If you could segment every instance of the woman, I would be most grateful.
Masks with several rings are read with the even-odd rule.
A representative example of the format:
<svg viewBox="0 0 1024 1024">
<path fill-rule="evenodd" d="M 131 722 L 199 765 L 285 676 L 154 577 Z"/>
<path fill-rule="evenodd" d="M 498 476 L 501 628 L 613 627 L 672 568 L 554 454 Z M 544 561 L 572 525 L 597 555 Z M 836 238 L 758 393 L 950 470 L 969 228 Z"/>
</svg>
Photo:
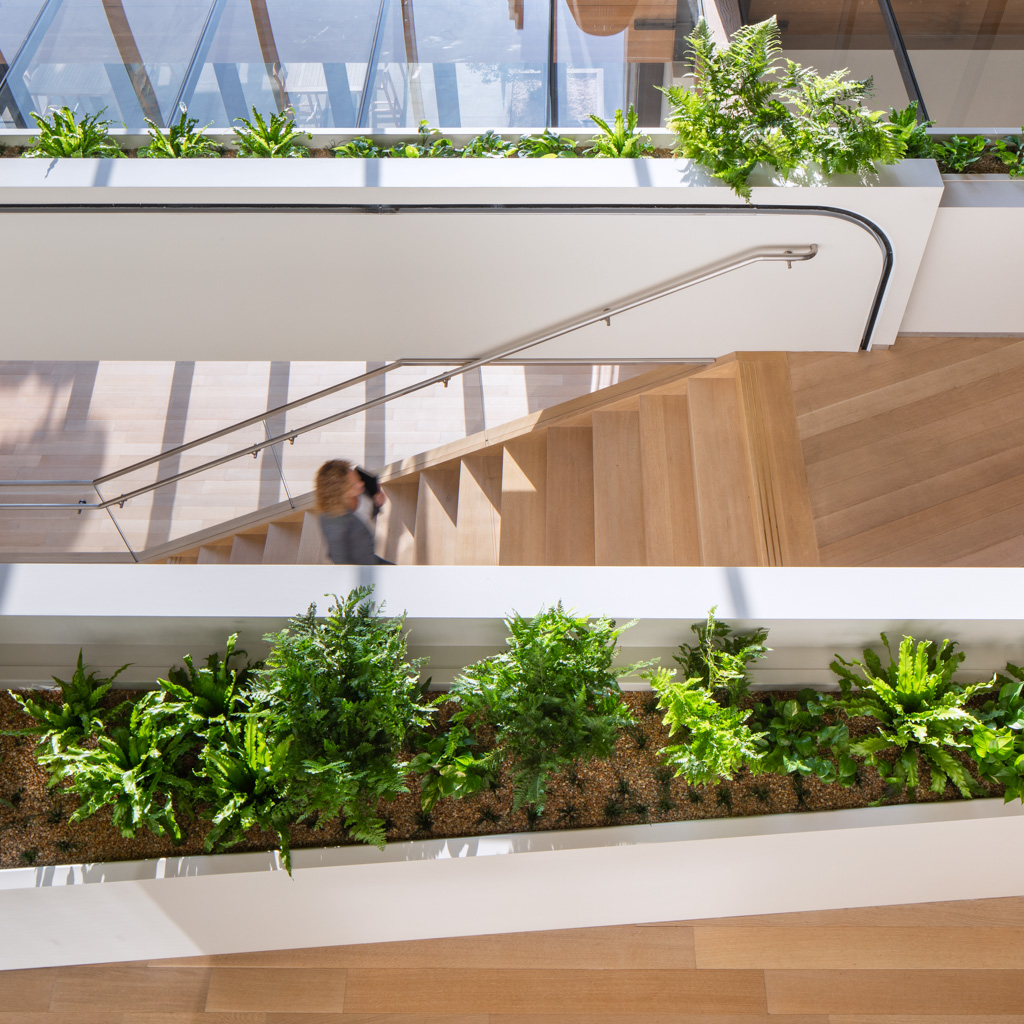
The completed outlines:
<svg viewBox="0 0 1024 1024">
<path fill-rule="evenodd" d="M 363 477 L 347 460 L 330 460 L 320 467 L 315 478 L 316 508 L 320 515 L 321 528 L 327 541 L 329 559 L 336 564 L 389 564 L 375 554 L 373 533 L 369 518 L 358 514 L 360 499 L 366 489 Z"/>
</svg>

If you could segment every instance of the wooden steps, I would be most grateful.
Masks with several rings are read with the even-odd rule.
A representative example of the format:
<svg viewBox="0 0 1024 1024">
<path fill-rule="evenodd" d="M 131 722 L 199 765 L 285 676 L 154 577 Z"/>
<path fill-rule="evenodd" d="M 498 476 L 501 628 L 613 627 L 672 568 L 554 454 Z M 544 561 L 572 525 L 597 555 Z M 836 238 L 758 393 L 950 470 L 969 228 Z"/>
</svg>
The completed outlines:
<svg viewBox="0 0 1024 1024">
<path fill-rule="evenodd" d="M 386 468 L 379 477 L 389 500 L 377 524 L 377 553 L 395 564 L 523 565 L 815 565 L 818 557 L 786 355 L 782 353 L 735 354 L 710 365 L 665 368 L 466 438 Z M 323 561 L 325 554 L 316 515 L 290 508 L 271 522 L 255 522 L 231 536 L 214 537 L 175 558 L 207 564 L 302 563 Z"/>
<path fill-rule="evenodd" d="M 473 436 L 386 469 L 381 478 L 392 509 L 378 527 L 378 551 L 395 552 L 412 536 L 418 563 L 596 565 L 815 565 L 818 557 L 786 355 L 781 353 L 736 354 L 712 365 L 656 374 Z M 416 494 L 415 516 L 409 516 L 412 492 Z"/>
</svg>

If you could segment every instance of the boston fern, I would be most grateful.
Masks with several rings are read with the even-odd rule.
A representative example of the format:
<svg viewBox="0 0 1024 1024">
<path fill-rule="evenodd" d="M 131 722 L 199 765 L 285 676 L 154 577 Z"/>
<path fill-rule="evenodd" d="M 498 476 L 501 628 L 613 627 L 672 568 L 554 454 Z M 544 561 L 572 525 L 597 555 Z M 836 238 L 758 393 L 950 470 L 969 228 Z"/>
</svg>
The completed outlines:
<svg viewBox="0 0 1024 1024">
<path fill-rule="evenodd" d="M 173 668 L 168 671 L 168 679 L 159 679 L 157 683 L 164 695 L 164 703 L 168 705 L 180 705 L 187 715 L 201 726 L 205 721 L 220 717 L 236 717 L 244 715 L 247 710 L 245 698 L 252 681 L 252 672 L 261 666 L 247 663 L 232 668 L 231 660 L 245 657 L 247 652 L 235 649 L 239 634 L 232 634 L 227 640 L 225 657 L 215 653 L 207 657 L 205 666 L 196 668 L 190 655 L 183 657 L 185 668 Z"/>
<path fill-rule="evenodd" d="M 465 670 L 442 701 L 456 705 L 447 734 L 414 763 L 414 768 L 428 773 L 421 786 L 426 808 L 440 795 L 466 796 L 494 782 L 506 766 L 512 775 L 514 811 L 526 806 L 542 813 L 550 776 L 579 759 L 610 758 L 621 729 L 634 720 L 621 700 L 617 679 L 639 666 L 613 667 L 618 638 L 625 629 L 608 620 L 573 616 L 559 604 L 532 617 L 514 615 L 505 620 L 509 631 L 508 649 Z"/>
<path fill-rule="evenodd" d="M 760 741 L 763 734 L 756 733 L 746 724 L 752 712 L 718 702 L 699 676 L 677 681 L 672 670 L 662 668 L 647 676 L 659 699 L 659 707 L 664 713 L 664 722 L 671 738 L 679 741 L 665 746 L 660 752 L 663 763 L 671 767 L 691 785 L 715 784 L 732 778 L 742 766 L 758 772 L 762 749 Z"/>
<path fill-rule="evenodd" d="M 847 81 L 845 69 L 821 78 L 814 69 L 783 60 L 779 27 L 775 18 L 739 28 L 725 47 L 717 46 L 707 22 L 702 19 L 688 39 L 694 66 L 695 89 L 677 85 L 664 90 L 671 109 L 667 126 L 677 134 L 676 154 L 697 161 L 749 202 L 752 192 L 747 180 L 757 164 L 763 164 L 787 177 L 793 170 L 818 163 L 826 174 L 872 171 L 876 162 L 893 163 L 903 157 L 906 147 L 898 127 L 882 121 L 882 113 L 865 110 L 861 101 L 871 94 L 871 81 Z"/>
<path fill-rule="evenodd" d="M 676 681 L 673 672 L 662 668 L 647 677 L 658 696 L 658 706 L 665 714 L 664 721 L 671 737 L 682 741 L 662 747 L 661 758 L 691 785 L 709 784 L 732 778 L 740 768 L 746 766 L 757 772 L 763 747 L 762 734 L 755 732 L 746 724 L 752 713 L 737 707 L 749 692 L 748 664 L 763 657 L 770 650 L 765 645 L 767 630 L 760 628 L 747 633 L 735 634 L 729 624 L 717 621 L 713 607 L 706 621 L 690 626 L 697 638 L 696 645 L 682 644 L 674 659 L 682 670 L 683 678 Z"/>
<path fill-rule="evenodd" d="M 848 716 L 871 716 L 878 721 L 878 734 L 851 744 L 850 752 L 876 767 L 885 781 L 901 790 L 918 786 L 918 758 L 930 768 L 930 789 L 941 794 L 950 781 L 965 798 L 974 794 L 979 787 L 954 753 L 972 750 L 972 735 L 982 722 L 965 706 L 974 694 L 992 687 L 990 682 L 963 686 L 952 679 L 965 654 L 955 651 L 956 644 L 945 639 L 938 648 L 930 640 L 915 644 L 912 637 L 904 637 L 895 658 L 884 633 L 880 635 L 888 653 L 890 663 L 884 666 L 876 652 L 865 649 L 862 660 L 846 661 L 837 655 L 831 667 L 840 679 L 843 707 Z"/>
<path fill-rule="evenodd" d="M 401 618 L 383 618 L 369 598 L 373 588 L 361 587 L 335 603 L 325 618 L 317 618 L 315 604 L 280 632 L 266 637 L 273 645 L 264 668 L 257 673 L 250 694 L 253 710 L 266 722 L 265 742 L 275 753 L 288 738 L 287 763 L 290 773 L 285 797 L 296 818 L 317 811 L 320 826 L 341 814 L 352 837 L 383 847 L 385 840 L 384 820 L 377 815 L 377 801 L 408 791 L 405 782 L 407 767 L 400 754 L 411 732 L 426 729 L 433 711 L 421 701 L 419 674 L 422 661 L 409 661 Z"/>
<path fill-rule="evenodd" d="M 769 632 L 762 627 L 746 633 L 736 634 L 728 624 L 717 620 L 715 614 L 717 608 L 710 609 L 706 622 L 693 624 L 690 629 L 697 637 L 696 645 L 682 644 L 674 658 L 686 680 L 698 676 L 701 685 L 712 693 L 717 701 L 734 705 L 748 694 L 750 682 L 747 669 L 751 663 L 762 659 L 771 650 L 764 644 Z"/>
</svg>

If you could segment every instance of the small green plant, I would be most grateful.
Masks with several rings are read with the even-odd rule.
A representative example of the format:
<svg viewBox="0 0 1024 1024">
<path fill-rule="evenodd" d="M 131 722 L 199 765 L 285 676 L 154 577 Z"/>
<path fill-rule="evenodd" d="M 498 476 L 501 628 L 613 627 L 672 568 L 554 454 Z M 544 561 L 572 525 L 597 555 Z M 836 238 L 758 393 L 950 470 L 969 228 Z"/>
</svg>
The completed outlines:
<svg viewBox="0 0 1024 1024">
<path fill-rule="evenodd" d="M 516 146 L 496 133 L 492 130 L 488 130 L 470 141 L 461 151 L 461 158 L 502 158 L 515 156 L 517 152 Z"/>
<path fill-rule="evenodd" d="M 626 814 L 626 808 L 620 800 L 615 798 L 608 799 L 604 806 L 604 816 L 607 821 L 614 823 L 620 820 Z"/>
<path fill-rule="evenodd" d="M 530 618 L 514 615 L 505 620 L 510 633 L 507 651 L 467 668 L 440 702 L 455 705 L 443 751 L 413 764 L 415 769 L 430 771 L 448 780 L 447 796 L 465 796 L 481 790 L 506 767 L 512 772 L 513 812 L 526 805 L 543 809 L 550 776 L 579 760 L 610 758 L 620 731 L 634 721 L 621 699 L 617 679 L 637 666 L 612 667 L 622 629 L 606 618 L 593 621 L 567 613 L 559 605 Z M 482 732 L 493 733 L 494 743 L 485 749 Z"/>
<path fill-rule="evenodd" d="M 763 805 L 767 805 L 770 800 L 770 791 L 767 785 L 751 785 L 750 790 L 751 794 Z"/>
<path fill-rule="evenodd" d="M 112 810 L 112 822 L 124 837 L 131 838 L 144 826 L 157 835 L 170 834 L 176 842 L 183 838 L 177 814 L 181 811 L 191 815 L 192 780 L 179 767 L 180 760 L 190 749 L 192 738 L 183 734 L 160 713 L 158 692 L 150 692 L 133 705 L 128 725 L 114 725 L 98 735 L 95 746 L 87 748 L 55 748 L 38 754 L 38 760 L 50 773 L 49 786 L 63 785 L 81 801 L 69 820 L 76 823 L 109 805 Z"/>
<path fill-rule="evenodd" d="M 1004 787 L 1004 798 L 1006 802 L 1016 799 L 1024 801 L 1024 667 L 1008 663 L 1005 671 L 996 675 L 995 683 L 999 686 L 998 694 L 984 703 L 976 713 L 982 724 L 975 728 L 972 738 L 973 751 L 982 777 Z"/>
<path fill-rule="evenodd" d="M 668 813 L 676 808 L 676 804 L 669 795 L 664 794 L 658 797 L 657 806 L 660 813 Z"/>
<path fill-rule="evenodd" d="M 687 792 L 687 797 L 690 803 L 694 805 L 697 805 L 703 802 L 704 795 L 700 790 L 690 787 Z"/>
<path fill-rule="evenodd" d="M 715 794 L 717 803 L 728 813 L 732 813 L 732 792 L 727 786 L 721 786 L 716 788 Z"/>
<path fill-rule="evenodd" d="M 22 156 L 30 158 L 116 158 L 123 155 L 115 140 L 107 133 L 112 121 L 103 118 L 104 108 L 94 115 L 85 115 L 79 120 L 71 109 L 66 106 L 52 109 L 49 117 L 30 112 L 40 131 L 40 136 L 32 141 L 31 147 Z"/>
<path fill-rule="evenodd" d="M 631 103 L 624 118 L 622 109 L 616 109 L 614 116 L 613 127 L 596 115 L 590 114 L 589 118 L 598 126 L 599 132 L 592 140 L 592 145 L 583 155 L 593 157 L 620 158 L 639 158 L 654 155 L 654 145 L 646 134 L 637 131 L 638 115 Z"/>
<path fill-rule="evenodd" d="M 747 767 L 754 771 L 759 771 L 762 734 L 753 732 L 746 723 L 752 712 L 723 704 L 715 700 L 699 676 L 677 681 L 669 670 L 661 669 L 649 676 L 652 685 L 660 696 L 670 737 L 679 741 L 665 746 L 660 752 L 663 761 L 674 768 L 676 775 L 683 778 L 691 785 L 715 785 L 724 780 L 733 778 L 740 768 Z"/>
<path fill-rule="evenodd" d="M 78 844 L 73 841 L 67 840 L 59 840 L 54 843 L 54 847 L 59 853 L 66 854 L 77 848 Z"/>
<path fill-rule="evenodd" d="M 991 689 L 991 682 L 961 686 L 953 677 L 965 654 L 955 651 L 956 644 L 945 639 L 939 647 L 930 641 L 915 643 L 912 637 L 904 637 L 895 658 L 884 633 L 882 637 L 890 662 L 884 666 L 876 652 L 865 649 L 862 660 L 847 661 L 837 655 L 831 669 L 839 676 L 844 709 L 849 716 L 866 715 L 878 720 L 878 734 L 852 744 L 849 751 L 877 768 L 884 782 L 901 790 L 918 786 L 918 758 L 930 768 L 930 789 L 941 794 L 950 781 L 965 798 L 974 794 L 980 788 L 955 754 L 972 749 L 972 735 L 982 723 L 965 707 L 973 694 Z"/>
<path fill-rule="evenodd" d="M 201 129 L 197 127 L 198 119 L 188 118 L 186 109 L 182 106 L 180 117 L 177 122 L 169 125 L 166 133 L 150 119 L 146 119 L 151 140 L 148 145 L 140 149 L 138 155 L 143 158 L 176 158 L 180 159 L 213 157 L 218 155 L 220 149 L 215 142 L 204 134 L 205 129 L 210 127 L 212 121 Z"/>
<path fill-rule="evenodd" d="M 433 829 L 433 822 L 432 815 L 427 811 L 420 809 L 415 812 L 415 823 L 418 831 L 425 833 L 430 833 Z"/>
<path fill-rule="evenodd" d="M 993 151 L 1007 168 L 1010 177 L 1024 177 L 1024 137 L 1008 135 L 992 143 Z M 1022 133 L 1024 133 L 1024 126 L 1022 126 Z"/>
<path fill-rule="evenodd" d="M 235 649 L 239 634 L 233 634 L 227 639 L 225 655 L 222 660 L 218 653 L 209 654 L 204 667 L 196 668 L 190 655 L 183 657 L 184 667 L 172 667 L 168 672 L 168 678 L 156 681 L 165 696 L 164 704 L 179 705 L 190 719 L 190 725 L 202 734 L 204 724 L 215 718 L 235 718 L 245 714 L 247 707 L 245 699 L 252 681 L 253 672 L 261 666 L 247 663 L 238 667 L 232 667 L 231 660 L 246 657 L 246 651 Z"/>
<path fill-rule="evenodd" d="M 843 707 L 830 696 L 806 688 L 792 698 L 761 703 L 755 707 L 753 716 L 758 729 L 764 732 L 765 753 L 760 765 L 764 770 L 780 774 L 798 773 L 805 776 L 813 775 L 825 783 L 837 782 L 844 786 L 854 785 L 858 766 L 850 755 L 850 739 L 849 728 L 836 712 Z"/>
<path fill-rule="evenodd" d="M 934 153 L 942 171 L 955 174 L 962 173 L 979 160 L 984 153 L 989 144 L 989 140 L 982 136 L 958 136 L 954 135 L 949 140 L 935 144 Z"/>
<path fill-rule="evenodd" d="M 254 158 L 300 158 L 309 156 L 309 149 L 298 140 L 304 137 L 308 139 L 313 137 L 297 128 L 290 109 L 269 116 L 269 122 L 253 107 L 251 120 L 240 117 L 234 119 L 241 124 L 234 129 L 239 156 Z"/>
<path fill-rule="evenodd" d="M 439 129 L 430 127 L 426 120 L 421 120 L 418 127 L 419 140 L 415 143 L 403 144 L 397 144 L 389 148 L 384 155 L 394 158 L 451 158 L 458 157 L 462 154 L 452 143 L 450 139 L 441 136 Z"/>
<path fill-rule="evenodd" d="M 698 639 L 695 645 L 682 644 L 674 658 L 686 679 L 694 678 L 721 703 L 734 706 L 748 695 L 750 683 L 747 666 L 765 657 L 771 650 L 764 644 L 769 631 L 760 627 L 748 633 L 734 634 L 731 626 L 715 618 L 717 607 L 712 607 L 705 623 L 695 623 L 690 627 Z"/>
<path fill-rule="evenodd" d="M 645 750 L 649 744 L 649 735 L 640 723 L 636 723 L 626 727 L 625 731 L 634 744 L 637 750 Z"/>
<path fill-rule="evenodd" d="M 560 824 L 572 824 L 579 820 L 579 810 L 576 804 L 569 802 L 562 805 L 558 812 L 557 819 Z"/>
<path fill-rule="evenodd" d="M 30 848 L 21 851 L 20 858 L 23 863 L 29 866 L 34 865 L 37 861 L 39 852 L 37 848 Z"/>
<path fill-rule="evenodd" d="M 577 157 L 576 144 L 572 139 L 561 137 L 546 127 L 542 133 L 521 137 L 517 147 L 518 157 L 547 158 Z"/>
<path fill-rule="evenodd" d="M 365 137 L 358 137 L 336 146 L 332 150 L 338 158 L 378 158 L 382 156 L 382 150 L 372 139 Z"/>
<path fill-rule="evenodd" d="M 480 810 L 476 822 L 477 825 L 499 825 L 503 817 L 496 808 L 492 806 L 486 806 Z"/>
<path fill-rule="evenodd" d="M 117 717 L 126 710 L 126 704 L 119 705 L 111 712 L 103 710 L 103 700 L 115 680 L 129 665 L 123 665 L 110 676 L 101 678 L 94 672 L 87 672 L 80 649 L 75 670 L 68 681 L 53 677 L 61 691 L 61 703 L 57 705 L 17 694 L 11 694 L 24 713 L 36 719 L 36 724 L 19 731 L 23 735 L 38 735 L 40 747 L 48 747 L 53 751 L 62 750 L 101 729 L 104 723 Z"/>
<path fill-rule="evenodd" d="M 277 837 L 284 866 L 290 871 L 290 825 L 301 813 L 290 800 L 294 765 L 289 756 L 292 740 L 290 736 L 268 740 L 267 724 L 255 716 L 242 721 L 217 720 L 210 725 L 201 755 L 204 780 L 196 795 L 203 803 L 201 814 L 211 820 L 212 826 L 204 841 L 204 850 L 224 849 L 236 844 L 250 828 L 257 827 L 274 833 Z"/>
<path fill-rule="evenodd" d="M 910 102 L 907 107 L 900 109 L 890 108 L 888 116 L 889 123 L 896 126 L 905 147 L 905 159 L 921 158 L 932 158 L 934 154 L 934 143 L 926 130 L 935 123 L 931 121 L 919 121 L 918 116 L 918 105 L 916 100 Z"/>
</svg>

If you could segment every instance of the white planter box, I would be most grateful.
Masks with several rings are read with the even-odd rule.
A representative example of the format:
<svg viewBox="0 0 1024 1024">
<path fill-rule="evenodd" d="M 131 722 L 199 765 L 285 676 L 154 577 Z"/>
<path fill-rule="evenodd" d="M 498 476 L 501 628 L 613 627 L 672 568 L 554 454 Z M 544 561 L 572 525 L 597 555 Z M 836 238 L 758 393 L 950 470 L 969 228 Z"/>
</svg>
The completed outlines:
<svg viewBox="0 0 1024 1024">
<path fill-rule="evenodd" d="M 355 847 L 295 851 L 293 878 L 280 869 L 273 854 L 244 854 L 0 871 L 0 969 L 8 969 L 492 933 L 1024 895 L 1018 855 L 1024 840 L 1024 810 L 984 800 L 949 803 L 392 844 L 384 851 Z"/>
</svg>

